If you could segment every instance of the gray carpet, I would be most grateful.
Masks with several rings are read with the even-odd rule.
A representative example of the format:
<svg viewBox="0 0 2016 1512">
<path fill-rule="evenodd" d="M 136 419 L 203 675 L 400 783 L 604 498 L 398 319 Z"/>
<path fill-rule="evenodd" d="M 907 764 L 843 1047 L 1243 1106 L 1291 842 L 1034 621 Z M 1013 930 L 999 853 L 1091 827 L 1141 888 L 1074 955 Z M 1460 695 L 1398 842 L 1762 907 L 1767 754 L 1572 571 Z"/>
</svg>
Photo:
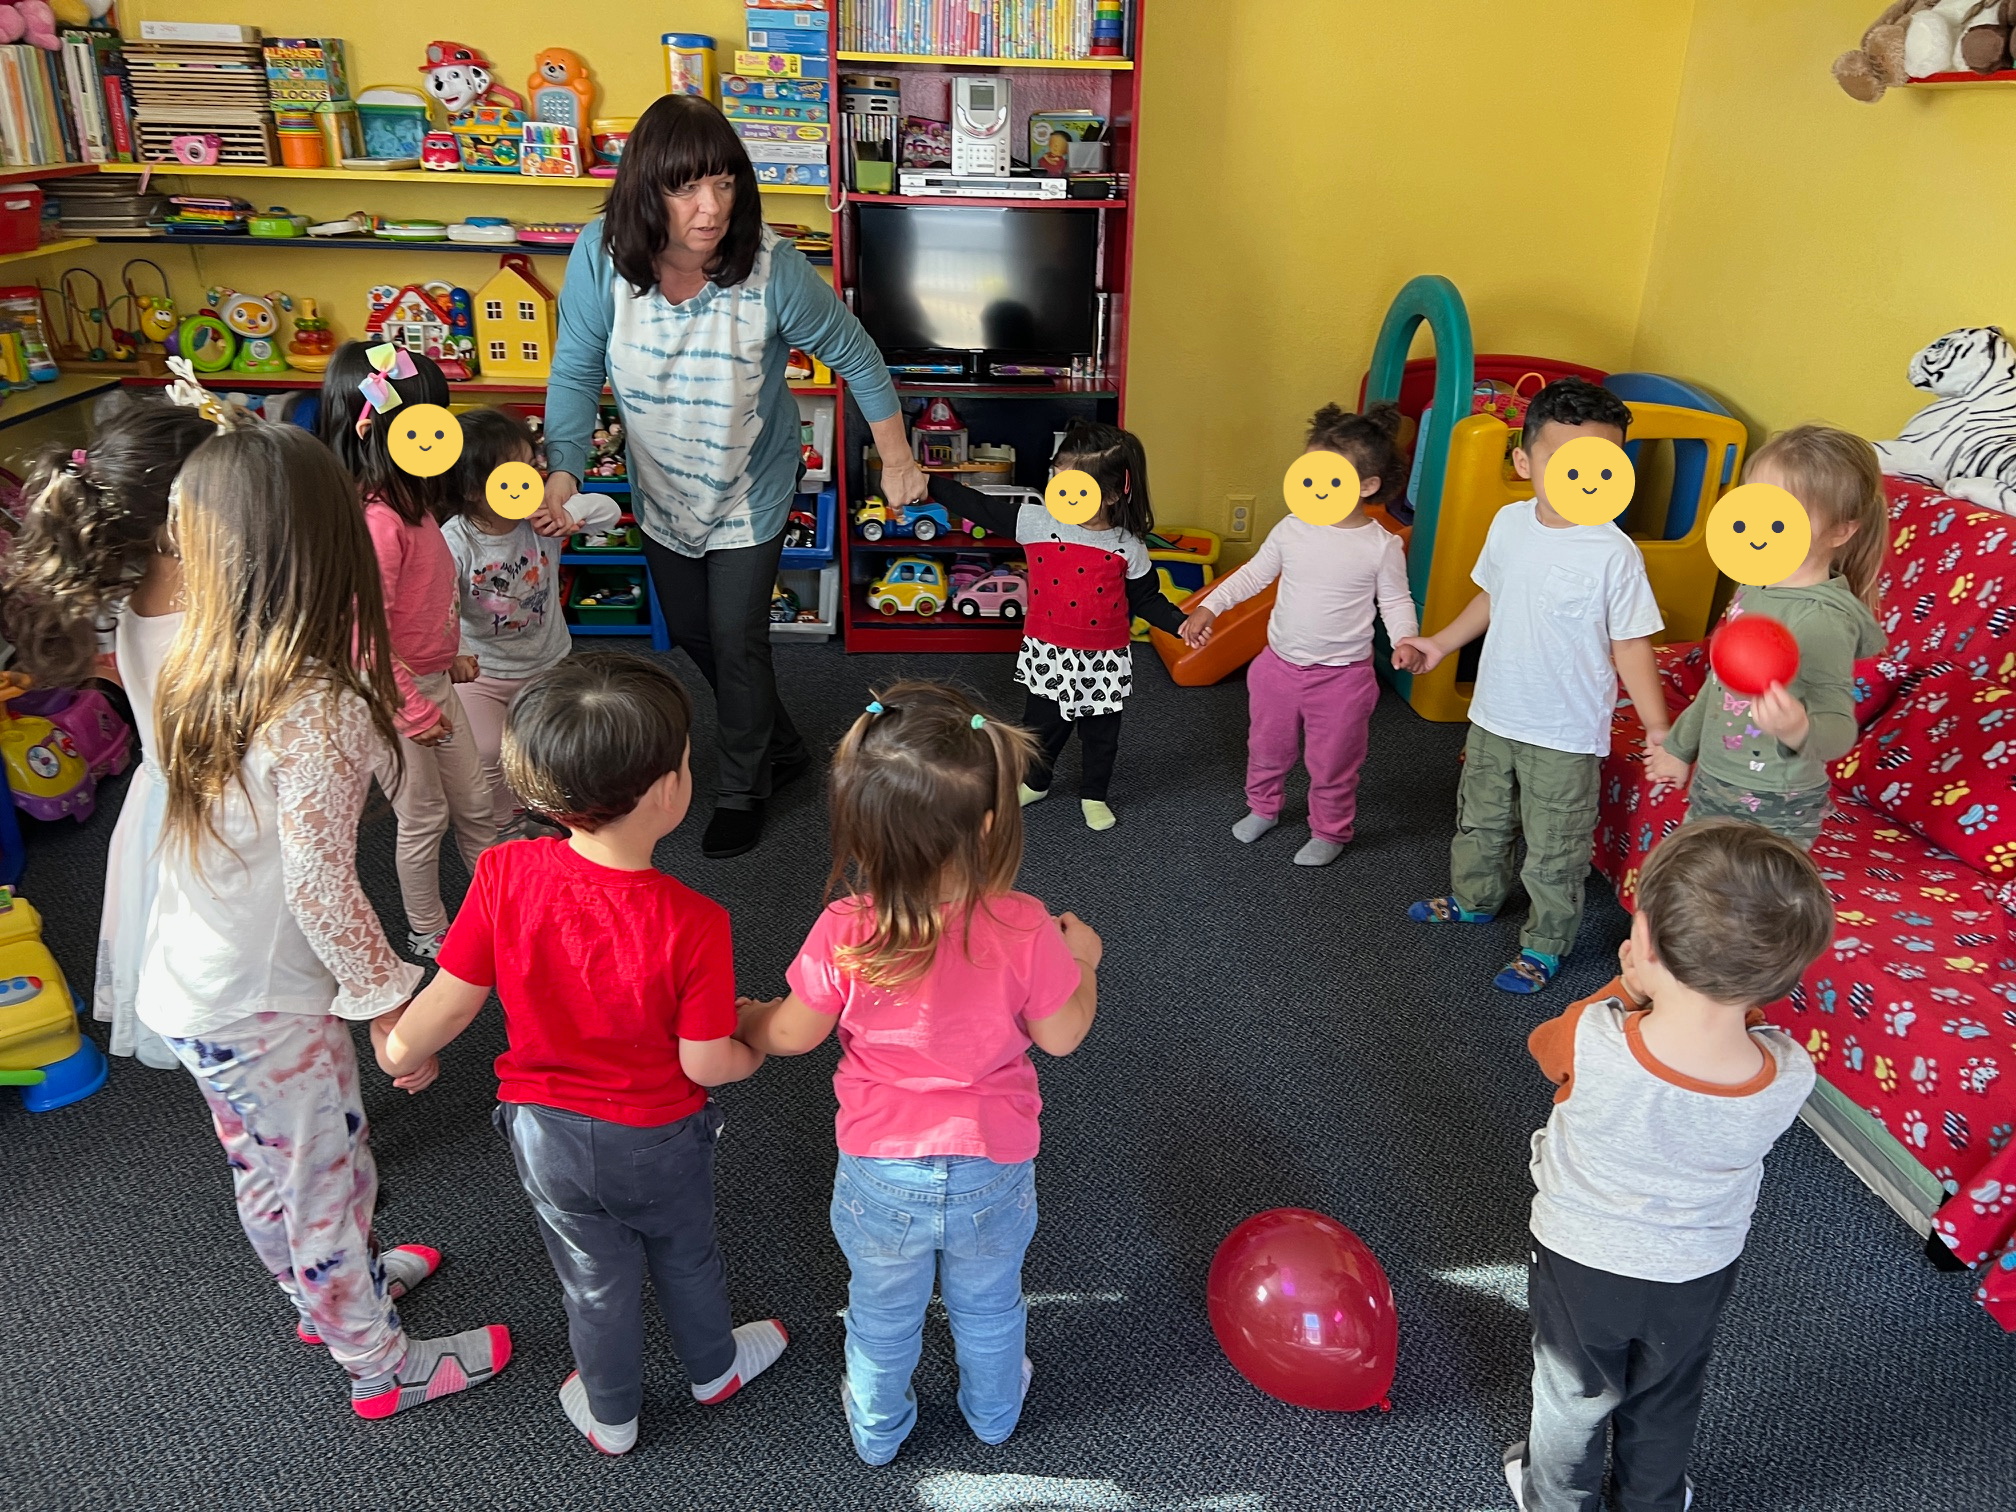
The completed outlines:
<svg viewBox="0 0 2016 1512">
<path fill-rule="evenodd" d="M 517 1353 L 496 1384 L 378 1425 L 355 1420 L 330 1360 L 293 1340 L 290 1311 L 256 1267 L 235 1222 L 226 1171 L 188 1078 L 119 1061 L 107 1090 L 70 1110 L 33 1118 L 0 1094 L 0 1506 L 44 1508 L 697 1508 L 1311 1512 L 1506 1508 L 1497 1452 L 1523 1430 L 1525 1150 L 1549 1093 L 1522 1048 L 1529 1027 L 1607 977 L 1624 918 L 1595 881 L 1584 942 L 1560 987 L 1534 1002 L 1490 989 L 1518 922 L 1435 933 L 1406 922 L 1404 903 L 1444 887 L 1460 728 L 1425 724 L 1389 695 L 1377 713 L 1356 845 L 1325 871 L 1288 864 L 1306 831 L 1292 821 L 1250 848 L 1235 844 L 1246 715 L 1243 684 L 1180 691 L 1144 651 L 1114 792 L 1119 828 L 1093 836 L 1078 821 L 1068 754 L 1058 797 L 1030 812 L 1025 888 L 1092 921 L 1107 939 L 1100 1019 L 1079 1055 L 1040 1066 L 1046 1102 L 1041 1224 L 1027 1263 L 1035 1384 L 1021 1428 L 1002 1448 L 979 1446 L 958 1416 L 943 1324 L 928 1331 L 920 1427 L 894 1465 L 871 1471 L 853 1457 L 835 1401 L 845 1267 L 824 1222 L 833 1162 L 830 1048 L 722 1092 L 721 1229 L 738 1316 L 782 1315 L 795 1344 L 770 1375 L 720 1410 L 693 1404 L 656 1323 L 640 1448 L 622 1462 L 599 1459 L 561 1418 L 553 1393 L 570 1365 L 557 1288 L 488 1115 L 500 1030 L 494 1010 L 448 1053 L 439 1087 L 410 1099 L 366 1073 L 387 1237 L 436 1243 L 449 1260 L 403 1312 L 420 1335 L 506 1321 Z M 1968 1301 L 1965 1278 L 1931 1272 L 1913 1236 L 1800 1126 L 1779 1145 L 1717 1361 L 1695 1461 L 1700 1509 L 1886 1511 L 2016 1506 L 2014 1341 Z M 1217 1351 L 1204 1312 L 1205 1270 L 1218 1239 L 1253 1211 L 1290 1203 L 1325 1210 L 1354 1227 L 1383 1259 L 1399 1301 L 1400 1362 L 1391 1415 L 1336 1416 L 1288 1408 L 1247 1387 Z M 727 864 L 699 858 L 697 821 L 668 840 L 659 862 L 729 906 L 745 990 L 771 993 L 816 911 L 826 856 L 821 794 L 809 779 L 778 801 L 764 846 Z M 787 700 L 810 735 L 830 743 L 880 680 L 907 673 L 963 681 L 1004 715 L 1020 708 L 1008 658 L 845 657 L 837 647 L 785 647 L 778 658 Z M 87 981 L 115 794 L 90 825 L 33 826 L 27 883 L 65 970 Z M 363 835 L 363 878 L 397 931 L 391 818 L 377 812 Z M 706 730 L 697 735 L 703 798 L 712 775 Z"/>
</svg>

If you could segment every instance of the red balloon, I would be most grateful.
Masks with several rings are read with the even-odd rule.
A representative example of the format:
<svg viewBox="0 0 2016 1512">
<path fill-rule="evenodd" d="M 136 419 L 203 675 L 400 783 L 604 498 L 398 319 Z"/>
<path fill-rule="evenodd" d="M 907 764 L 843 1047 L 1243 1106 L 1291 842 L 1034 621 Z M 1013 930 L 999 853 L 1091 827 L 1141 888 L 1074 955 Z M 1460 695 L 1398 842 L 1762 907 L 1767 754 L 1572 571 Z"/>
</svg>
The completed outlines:
<svg viewBox="0 0 2016 1512">
<path fill-rule="evenodd" d="M 1249 1382 L 1270 1395 L 1294 1405 L 1332 1411 L 1356 1411 L 1377 1405 L 1385 1411 L 1396 1365 L 1397 1319 L 1389 1281 L 1374 1254 L 1348 1227 L 1320 1213 L 1295 1207 L 1260 1212 L 1237 1226 L 1218 1247 L 1209 1272 L 1207 1304 L 1214 1332 L 1229 1361 Z"/>
<path fill-rule="evenodd" d="M 1789 685 L 1797 675 L 1800 663 L 1799 647 L 1792 633 L 1780 622 L 1763 614 L 1746 613 L 1726 621 L 1715 633 L 1710 644 L 1710 663 L 1719 680 L 1732 692 L 1751 697 L 1761 695 L 1773 683 Z"/>
</svg>

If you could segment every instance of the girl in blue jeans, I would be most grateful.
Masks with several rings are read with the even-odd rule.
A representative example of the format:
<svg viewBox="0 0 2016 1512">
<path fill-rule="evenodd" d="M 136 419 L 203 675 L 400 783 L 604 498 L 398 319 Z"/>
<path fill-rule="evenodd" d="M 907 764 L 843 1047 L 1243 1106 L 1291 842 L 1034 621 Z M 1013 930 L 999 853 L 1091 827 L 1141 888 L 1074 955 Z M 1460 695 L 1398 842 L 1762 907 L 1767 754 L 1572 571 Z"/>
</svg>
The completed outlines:
<svg viewBox="0 0 2016 1512">
<path fill-rule="evenodd" d="M 803 1055 L 838 1030 L 843 1054 L 835 1077 L 839 1155 L 830 1220 L 851 1270 L 842 1399 L 857 1454 L 876 1466 L 892 1460 L 918 1418 L 911 1378 L 921 1354 L 923 1324 L 936 1282 L 948 1315 L 959 1367 L 959 1406 L 978 1438 L 997 1445 L 1014 1432 L 1033 1369 L 1024 1351 L 1027 1314 L 1020 1269 L 1038 1217 L 1034 1176 L 1041 1102 L 1029 1046 L 1062 1056 L 1078 1048 L 1094 1019 L 1100 937 L 1069 912 L 1054 920 L 1040 901 L 1012 890 L 1023 847 L 1018 791 L 1036 747 L 1027 732 L 993 720 L 953 689 L 903 682 L 871 702 L 840 745 L 832 770 L 833 888 L 843 894 L 824 911 L 788 972 L 789 998 L 741 1004 L 740 1037 L 763 1054 Z"/>
</svg>

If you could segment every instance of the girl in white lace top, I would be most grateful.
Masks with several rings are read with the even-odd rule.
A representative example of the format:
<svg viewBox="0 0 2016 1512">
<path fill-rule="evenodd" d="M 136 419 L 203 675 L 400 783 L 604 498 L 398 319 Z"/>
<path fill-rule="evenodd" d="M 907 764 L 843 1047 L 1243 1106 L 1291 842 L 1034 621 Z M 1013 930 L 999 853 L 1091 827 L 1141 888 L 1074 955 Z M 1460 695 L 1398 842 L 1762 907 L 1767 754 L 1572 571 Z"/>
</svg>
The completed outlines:
<svg viewBox="0 0 2016 1512">
<path fill-rule="evenodd" d="M 438 1266 L 439 1252 L 418 1244 L 381 1252 L 371 1231 L 377 1186 L 349 1025 L 398 1009 L 416 989 L 422 972 L 394 955 L 355 872 L 356 832 L 376 754 L 392 738 L 396 693 L 374 552 L 352 484 L 327 449 L 298 428 L 259 425 L 229 430 L 196 450 L 177 481 L 169 532 L 182 561 L 185 618 L 159 673 L 156 747 L 166 794 L 156 893 L 148 926 L 137 1010 L 197 1080 L 233 1169 L 240 1218 L 256 1253 L 294 1306 L 300 1337 L 325 1346 L 350 1375 L 352 1408 L 370 1419 L 485 1381 L 509 1359 L 509 1333 L 499 1324 L 425 1342 L 406 1336 L 393 1301 Z M 433 1080 L 432 1063 L 399 1082 L 413 1091 Z"/>
</svg>

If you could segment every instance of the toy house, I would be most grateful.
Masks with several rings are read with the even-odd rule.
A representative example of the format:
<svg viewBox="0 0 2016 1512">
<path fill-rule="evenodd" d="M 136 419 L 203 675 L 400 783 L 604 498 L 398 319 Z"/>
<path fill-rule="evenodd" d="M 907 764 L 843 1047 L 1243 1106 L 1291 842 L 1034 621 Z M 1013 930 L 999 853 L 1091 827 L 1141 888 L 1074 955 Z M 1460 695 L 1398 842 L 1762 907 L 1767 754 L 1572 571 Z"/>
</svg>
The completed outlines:
<svg viewBox="0 0 2016 1512">
<path fill-rule="evenodd" d="M 366 325 L 366 335 L 436 360 L 449 380 L 460 381 L 474 376 L 476 368 L 467 349 L 468 336 L 458 336 L 455 317 L 451 311 L 454 291 L 444 285 L 427 286 L 411 284 L 402 287 L 376 286 L 369 293 L 371 313 Z"/>
<path fill-rule="evenodd" d="M 555 329 L 555 296 L 536 278 L 529 258 L 520 253 L 503 256 L 499 270 L 478 292 L 474 301 L 477 349 L 484 370 L 491 375 L 543 379 L 549 376 Z"/>
</svg>

